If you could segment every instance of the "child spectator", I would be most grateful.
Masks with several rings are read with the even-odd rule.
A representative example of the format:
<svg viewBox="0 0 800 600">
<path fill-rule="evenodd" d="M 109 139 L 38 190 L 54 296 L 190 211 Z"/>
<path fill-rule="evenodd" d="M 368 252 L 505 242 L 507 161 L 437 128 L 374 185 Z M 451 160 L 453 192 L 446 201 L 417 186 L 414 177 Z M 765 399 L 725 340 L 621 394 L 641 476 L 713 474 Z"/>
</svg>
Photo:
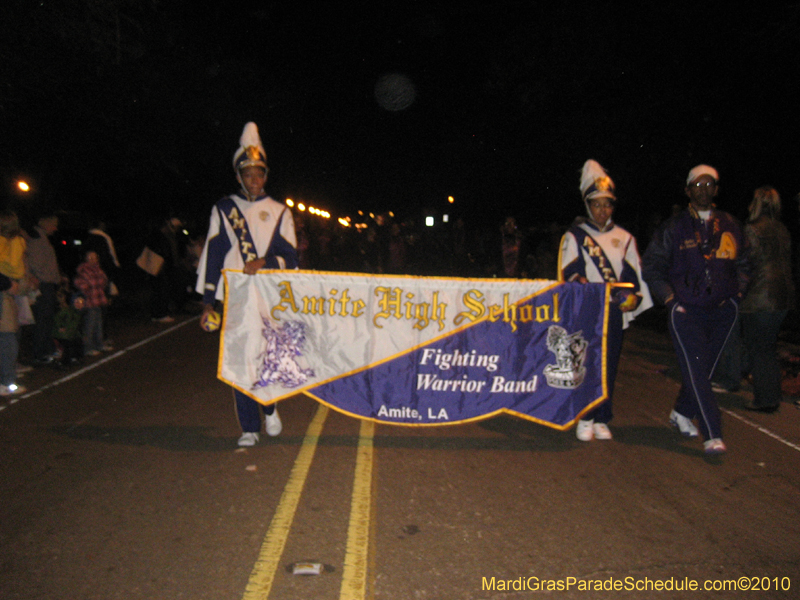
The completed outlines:
<svg viewBox="0 0 800 600">
<path fill-rule="evenodd" d="M 76 289 L 81 292 L 84 298 L 83 341 L 84 354 L 88 356 L 97 356 L 103 348 L 103 335 L 102 308 L 108 304 L 105 292 L 108 282 L 108 278 L 101 268 L 97 252 L 90 250 L 85 253 L 85 260 L 77 267 L 77 275 L 74 281 Z"/>
<path fill-rule="evenodd" d="M 57 293 L 58 309 L 55 316 L 53 336 L 61 347 L 62 352 L 60 361 L 61 367 L 67 367 L 77 362 L 82 355 L 81 332 L 81 314 L 71 301 L 71 292 L 67 283 L 61 285 Z"/>
<path fill-rule="evenodd" d="M 19 347 L 17 333 L 19 326 L 16 296 L 26 291 L 20 283 L 25 277 L 25 265 L 24 258 L 26 243 L 22 236 L 17 216 L 13 211 L 5 210 L 0 213 L 0 291 L 0 335 L 0 396 L 8 396 L 26 391 L 24 387 L 16 385 L 16 370 Z"/>
</svg>

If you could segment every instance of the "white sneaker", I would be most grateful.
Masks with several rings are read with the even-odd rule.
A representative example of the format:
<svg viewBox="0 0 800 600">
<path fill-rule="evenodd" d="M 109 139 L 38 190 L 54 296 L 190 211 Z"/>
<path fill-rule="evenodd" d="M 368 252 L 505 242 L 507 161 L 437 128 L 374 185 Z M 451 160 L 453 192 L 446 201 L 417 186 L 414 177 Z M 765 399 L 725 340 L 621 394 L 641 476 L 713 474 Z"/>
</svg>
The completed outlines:
<svg viewBox="0 0 800 600">
<path fill-rule="evenodd" d="M 713 438 L 704 442 L 704 450 L 706 454 L 720 454 L 725 453 L 727 449 L 721 438 Z"/>
<path fill-rule="evenodd" d="M 259 433 L 253 432 L 244 432 L 241 436 L 238 441 L 238 446 L 243 447 L 250 447 L 255 445 L 259 440 Z"/>
<path fill-rule="evenodd" d="M 603 423 L 593 423 L 593 435 L 594 439 L 601 440 L 610 440 L 614 438 L 607 424 Z"/>
<path fill-rule="evenodd" d="M 592 440 L 594 436 L 593 420 L 579 420 L 578 424 L 576 428 L 576 437 L 581 441 L 587 442 Z"/>
<path fill-rule="evenodd" d="M 271 415 L 265 415 L 265 425 L 266 431 L 269 436 L 274 437 L 280 434 L 282 430 L 282 423 L 276 408 Z"/>
<path fill-rule="evenodd" d="M 699 437 L 699 432 L 697 428 L 693 423 L 692 420 L 678 413 L 674 410 L 671 411 L 669 419 L 671 424 L 677 428 L 683 436 L 690 437 Z"/>
<path fill-rule="evenodd" d="M 24 386 L 20 386 L 16 384 L 11 384 L 7 386 L 5 385 L 0 385 L 0 396 L 10 396 L 23 393 L 28 390 Z"/>
</svg>

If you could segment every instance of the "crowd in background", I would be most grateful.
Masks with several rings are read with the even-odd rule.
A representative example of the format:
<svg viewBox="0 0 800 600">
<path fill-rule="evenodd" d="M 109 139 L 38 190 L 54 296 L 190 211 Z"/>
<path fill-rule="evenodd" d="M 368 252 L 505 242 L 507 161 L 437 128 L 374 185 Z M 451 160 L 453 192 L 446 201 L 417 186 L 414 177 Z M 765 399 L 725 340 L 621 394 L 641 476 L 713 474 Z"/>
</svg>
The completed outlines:
<svg viewBox="0 0 800 600">
<path fill-rule="evenodd" d="M 0 291 L 2 295 L 0 306 L 0 397 L 23 393 L 26 389 L 16 381 L 35 367 L 47 366 L 68 368 L 80 362 L 84 356 L 95 356 L 114 349 L 104 334 L 104 324 L 108 317 L 107 307 L 118 290 L 113 280 L 121 266 L 118 260 L 113 243 L 102 222 L 93 223 L 81 241 L 80 256 L 76 264 L 67 268 L 60 262 L 52 239 L 58 230 L 59 219 L 57 214 L 48 212 L 39 216 L 35 222 L 22 224 L 14 210 L 0 210 Z"/>
<path fill-rule="evenodd" d="M 486 223 L 480 227 L 470 227 L 459 217 L 450 222 L 429 227 L 414 219 L 398 220 L 388 215 L 378 215 L 363 229 L 344 227 L 332 221 L 313 219 L 295 214 L 301 268 L 326 271 L 427 276 L 488 278 L 497 277 L 555 279 L 558 247 L 564 226 L 553 222 L 522 227 L 512 215 L 494 224 Z"/>
<path fill-rule="evenodd" d="M 42 279 L 24 277 L 20 295 L 28 298 L 27 308 L 23 305 L 15 335 L 25 365 L 18 364 L 18 369 L 49 364 L 62 367 L 77 363 L 83 357 L 111 349 L 106 330 L 98 342 L 98 329 L 107 323 L 110 305 L 120 304 L 147 313 L 154 322 L 169 323 L 179 313 L 196 311 L 197 298 L 192 289 L 204 234 L 193 231 L 187 221 L 171 216 L 153 222 L 147 231 L 132 238 L 122 225 L 109 231 L 102 219 L 93 221 L 81 237 L 90 243 L 68 253 L 60 245 L 53 249 L 58 265 L 38 266 Z M 491 221 L 470 224 L 458 217 L 430 228 L 419 218 L 400 219 L 382 213 L 367 221 L 367 228 L 344 227 L 332 219 L 322 219 L 295 212 L 300 268 L 324 271 L 447 277 L 556 279 L 559 243 L 568 223 L 550 222 L 524 223 L 514 215 L 498 215 Z M 49 213 L 34 222 L 18 224 L 17 234 L 28 245 L 43 246 L 46 253 L 58 228 L 58 213 Z M 147 246 L 164 259 L 159 271 L 147 274 L 136 262 Z M 638 231 L 639 248 L 644 248 L 661 217 L 656 215 Z M 94 288 L 101 287 L 103 294 L 88 288 L 81 291 L 87 271 L 94 272 Z M 800 274 L 800 244 L 794 244 L 793 276 Z M 784 329 L 800 329 L 794 310 L 784 323 Z M 113 238 L 122 238 L 122 250 L 115 251 Z M 87 264 L 87 250 L 93 250 L 98 257 L 89 257 Z M 0 268 L 0 289 L 5 274 Z M 8 376 L 2 385 L 13 383 Z M 748 215 L 735 215 L 745 221 Z M 96 271 L 104 273 L 105 283 Z"/>
</svg>

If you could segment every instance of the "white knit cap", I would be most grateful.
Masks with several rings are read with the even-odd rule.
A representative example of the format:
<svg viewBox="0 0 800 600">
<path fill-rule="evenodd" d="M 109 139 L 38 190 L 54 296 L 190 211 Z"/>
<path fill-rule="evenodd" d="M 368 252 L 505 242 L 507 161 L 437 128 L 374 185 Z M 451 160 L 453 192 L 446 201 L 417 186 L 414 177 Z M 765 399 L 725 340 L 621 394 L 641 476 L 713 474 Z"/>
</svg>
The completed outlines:
<svg viewBox="0 0 800 600">
<path fill-rule="evenodd" d="M 719 180 L 719 176 L 717 170 L 710 166 L 705 164 L 700 164 L 691 169 L 686 180 L 686 184 L 689 185 L 698 178 L 703 175 L 710 175 L 717 183 Z"/>
</svg>

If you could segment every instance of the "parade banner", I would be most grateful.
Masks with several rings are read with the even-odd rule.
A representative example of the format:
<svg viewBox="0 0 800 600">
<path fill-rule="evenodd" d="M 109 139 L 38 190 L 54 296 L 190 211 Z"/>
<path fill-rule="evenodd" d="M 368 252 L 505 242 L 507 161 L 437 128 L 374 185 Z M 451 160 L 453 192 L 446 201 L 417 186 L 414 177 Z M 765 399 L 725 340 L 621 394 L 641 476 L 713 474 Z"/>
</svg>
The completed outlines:
<svg viewBox="0 0 800 600">
<path fill-rule="evenodd" d="M 414 426 L 455 424 L 507 413 L 563 430 L 607 398 L 605 351 L 609 295 L 605 284 L 583 284 L 538 280 L 469 279 L 392 276 L 277 270 L 250 276 L 238 271 L 225 271 L 226 297 L 217 377 L 265 405 L 302 393 L 351 416 L 387 423 Z"/>
</svg>

